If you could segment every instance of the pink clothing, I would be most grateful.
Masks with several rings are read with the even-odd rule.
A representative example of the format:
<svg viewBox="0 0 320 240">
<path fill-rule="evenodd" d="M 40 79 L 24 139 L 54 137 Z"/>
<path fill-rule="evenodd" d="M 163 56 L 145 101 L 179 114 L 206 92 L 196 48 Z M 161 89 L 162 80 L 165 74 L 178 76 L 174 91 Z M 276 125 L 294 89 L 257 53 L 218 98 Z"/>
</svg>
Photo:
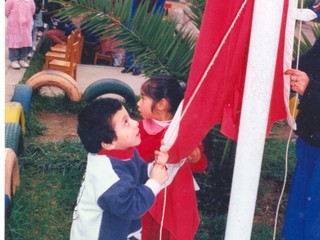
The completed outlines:
<svg viewBox="0 0 320 240">
<path fill-rule="evenodd" d="M 121 43 L 116 41 L 115 42 L 114 35 L 113 35 L 103 39 L 100 43 L 100 48 L 101 52 L 117 52 L 124 53 L 124 50 L 119 48 L 117 49 L 116 47 Z M 115 23 L 114 23 L 107 26 L 106 29 L 110 28 L 116 25 Z"/>
<path fill-rule="evenodd" d="M 66 45 L 67 37 L 65 34 L 65 32 L 61 30 L 57 29 L 54 29 L 46 31 L 45 36 L 49 39 L 53 41 L 54 43 L 59 44 Z"/>
<path fill-rule="evenodd" d="M 32 46 L 32 30 L 34 22 L 33 17 L 34 12 L 35 14 L 35 5 L 33 0 L 7 0 L 5 3 L 5 14 L 7 18 L 6 40 L 6 44 L 8 48 L 19 48 Z"/>
</svg>

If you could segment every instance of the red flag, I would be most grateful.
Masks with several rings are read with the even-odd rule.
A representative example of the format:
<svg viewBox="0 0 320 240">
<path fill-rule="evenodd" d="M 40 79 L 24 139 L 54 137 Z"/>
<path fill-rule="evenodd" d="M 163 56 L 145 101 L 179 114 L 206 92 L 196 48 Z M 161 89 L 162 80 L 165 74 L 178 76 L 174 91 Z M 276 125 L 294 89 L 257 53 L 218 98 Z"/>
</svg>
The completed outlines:
<svg viewBox="0 0 320 240">
<path fill-rule="evenodd" d="M 206 6 L 187 85 L 182 111 L 182 118 L 180 124 L 177 138 L 170 150 L 170 162 L 174 162 L 189 155 L 202 140 L 211 128 L 216 124 L 221 123 L 221 132 L 226 136 L 232 139 L 237 140 L 247 64 L 252 18 L 253 14 L 254 0 L 236 0 L 229 4 L 219 0 L 209 0 Z M 283 53 L 284 37 L 286 22 L 286 14 L 284 14 L 281 32 L 277 64 L 275 74 L 273 91 L 267 133 L 275 121 L 286 118 L 283 93 Z M 288 7 L 287 0 L 284 6 L 284 12 L 286 13 Z"/>
</svg>

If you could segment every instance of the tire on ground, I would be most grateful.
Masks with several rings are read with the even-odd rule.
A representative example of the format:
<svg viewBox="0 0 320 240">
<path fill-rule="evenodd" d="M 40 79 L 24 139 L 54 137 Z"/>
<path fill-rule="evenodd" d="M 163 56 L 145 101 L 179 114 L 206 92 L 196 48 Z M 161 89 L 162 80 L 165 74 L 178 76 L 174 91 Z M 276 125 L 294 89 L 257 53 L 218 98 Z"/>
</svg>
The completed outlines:
<svg viewBox="0 0 320 240">
<path fill-rule="evenodd" d="M 69 75 L 63 72 L 56 70 L 44 70 L 32 76 L 26 83 L 26 84 L 30 86 L 34 89 L 36 89 L 40 88 L 44 86 L 53 86 L 59 88 L 65 92 L 68 96 L 71 101 L 75 102 L 79 102 L 81 99 L 81 94 L 76 81 Z"/>
<path fill-rule="evenodd" d="M 24 135 L 26 130 L 25 127 L 25 120 L 23 108 L 20 102 L 9 102 L 5 104 L 5 122 L 7 123 L 12 122 L 10 123 L 15 123 L 20 124 L 22 130 L 22 134 Z"/>
<path fill-rule="evenodd" d="M 128 105 L 129 105 L 133 108 L 137 107 L 136 106 L 136 97 L 134 92 L 132 88 L 127 84 L 119 80 L 115 79 L 111 79 L 105 78 L 107 79 L 101 79 L 94 82 L 88 86 L 83 94 L 83 95 L 82 99 L 86 102 L 90 102 L 102 95 L 110 93 L 117 94 L 123 97 Z"/>
<path fill-rule="evenodd" d="M 32 94 L 32 87 L 25 84 L 17 84 L 15 88 L 12 100 L 12 102 L 19 102 L 22 106 L 25 114 L 28 114 L 30 110 Z"/>
<path fill-rule="evenodd" d="M 7 148 L 11 148 L 16 154 L 16 155 L 20 154 L 23 150 L 23 144 L 24 146 L 22 133 L 21 131 L 21 127 L 19 123 L 6 122 L 5 125 L 5 147 Z"/>
<path fill-rule="evenodd" d="M 19 166 L 18 159 L 14 151 L 10 148 L 5 148 L 5 194 L 9 195 L 10 200 L 12 197 L 16 192 L 17 187 L 20 185 L 20 181 Z"/>
</svg>

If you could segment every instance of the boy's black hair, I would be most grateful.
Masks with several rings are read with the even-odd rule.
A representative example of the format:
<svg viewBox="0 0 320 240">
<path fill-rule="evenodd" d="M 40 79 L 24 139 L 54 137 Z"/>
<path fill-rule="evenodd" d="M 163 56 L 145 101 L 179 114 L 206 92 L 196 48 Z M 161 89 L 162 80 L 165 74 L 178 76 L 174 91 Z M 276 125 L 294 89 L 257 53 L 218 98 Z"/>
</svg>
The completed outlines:
<svg viewBox="0 0 320 240">
<path fill-rule="evenodd" d="M 101 144 L 102 142 L 106 143 L 110 143 L 117 138 L 116 134 L 113 128 L 112 123 L 113 116 L 123 107 L 120 101 L 116 99 L 108 98 L 101 98 L 93 102 L 85 107 L 78 115 L 78 123 L 77 132 L 80 138 L 82 143 L 87 151 L 91 153 L 98 153 L 102 149 Z"/>
<path fill-rule="evenodd" d="M 162 98 L 167 99 L 171 107 L 169 111 L 174 115 L 184 95 L 183 90 L 180 84 L 177 80 L 176 78 L 166 75 L 158 75 L 150 78 L 145 82 L 143 84 L 141 88 L 142 92 L 147 96 L 151 98 L 154 102 L 152 106 L 152 110 L 153 110 L 157 102 L 159 102 Z"/>
</svg>

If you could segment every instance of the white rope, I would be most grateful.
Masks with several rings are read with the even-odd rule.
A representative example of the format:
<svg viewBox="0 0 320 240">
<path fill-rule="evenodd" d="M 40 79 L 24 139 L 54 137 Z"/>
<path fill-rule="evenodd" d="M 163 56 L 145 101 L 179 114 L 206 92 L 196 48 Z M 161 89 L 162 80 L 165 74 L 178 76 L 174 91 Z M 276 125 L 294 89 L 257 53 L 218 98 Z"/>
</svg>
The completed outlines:
<svg viewBox="0 0 320 240">
<path fill-rule="evenodd" d="M 280 207 L 285 189 L 286 184 L 287 180 L 288 164 L 288 154 L 290 142 L 292 135 L 293 130 L 291 128 L 287 142 L 286 148 L 285 159 L 285 168 L 284 179 L 282 188 L 278 202 L 277 206 L 275 219 L 273 236 L 273 240 L 277 239 L 276 238 L 276 235 L 278 218 Z M 299 20 L 298 45 L 297 47 L 296 68 L 298 70 L 300 54 L 301 33 L 302 31 L 302 22 L 303 21 Z M 292 116 L 295 116 L 297 110 L 298 98 L 298 93 L 296 93 L 295 98 L 293 109 Z M 303 1 L 301 0 L 300 3 L 300 9 L 304 8 L 303 7 Z"/>
<path fill-rule="evenodd" d="M 161 221 L 160 230 L 159 240 L 162 240 L 162 235 L 163 225 L 165 212 L 166 206 L 167 189 L 167 186 L 165 186 L 164 191 L 164 199 L 163 208 Z"/>
<path fill-rule="evenodd" d="M 205 71 L 200 80 L 195 90 L 191 96 L 181 115 L 180 119 L 176 122 L 178 123 L 171 126 L 173 126 L 172 130 L 176 131 L 179 126 L 181 120 L 184 116 L 202 84 L 205 78 L 206 78 L 209 71 L 215 62 L 215 61 L 219 54 L 226 40 L 229 35 L 235 24 L 239 18 L 248 0 L 244 0 L 239 10 L 238 11 L 236 16 L 227 31 L 214 55 Z M 160 235 L 159 239 L 162 240 L 162 233 L 166 203 L 166 188 L 165 186 L 164 193 L 164 203 L 163 207 L 161 223 L 160 228 Z M 170 134 L 167 139 L 169 140 L 163 144 L 167 147 L 167 142 L 172 142 L 172 138 L 175 137 L 174 134 Z M 170 125 L 173 124 L 172 122 Z"/>
</svg>

